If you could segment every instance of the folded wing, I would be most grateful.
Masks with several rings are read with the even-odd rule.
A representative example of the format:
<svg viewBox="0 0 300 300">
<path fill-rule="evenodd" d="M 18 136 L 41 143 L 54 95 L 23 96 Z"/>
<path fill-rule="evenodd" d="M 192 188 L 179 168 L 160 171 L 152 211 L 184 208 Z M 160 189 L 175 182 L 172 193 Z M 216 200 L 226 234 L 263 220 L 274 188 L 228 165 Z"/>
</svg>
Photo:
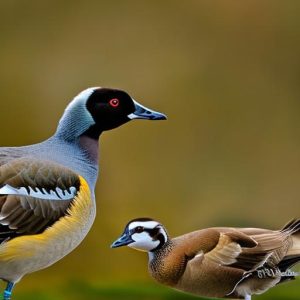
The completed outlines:
<svg viewBox="0 0 300 300">
<path fill-rule="evenodd" d="M 16 158 L 0 166 L 0 243 L 21 235 L 27 235 L 40 233 L 53 224 L 62 217 L 66 215 L 70 206 L 80 187 L 80 180 L 78 175 L 69 169 L 49 161 L 25 158 Z"/>
</svg>

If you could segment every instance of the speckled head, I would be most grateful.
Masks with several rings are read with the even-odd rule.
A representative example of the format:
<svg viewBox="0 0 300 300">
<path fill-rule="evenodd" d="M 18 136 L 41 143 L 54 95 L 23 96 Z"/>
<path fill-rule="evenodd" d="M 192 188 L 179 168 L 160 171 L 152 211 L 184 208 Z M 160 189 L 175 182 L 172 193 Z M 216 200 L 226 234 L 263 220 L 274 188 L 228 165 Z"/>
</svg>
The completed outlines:
<svg viewBox="0 0 300 300">
<path fill-rule="evenodd" d="M 121 247 L 126 245 L 137 250 L 149 252 L 155 251 L 161 248 L 168 240 L 168 235 L 166 230 L 162 224 L 150 218 L 139 218 L 131 221 L 127 224 L 123 233 L 120 238 L 115 241 L 111 246 L 113 248 Z"/>
</svg>

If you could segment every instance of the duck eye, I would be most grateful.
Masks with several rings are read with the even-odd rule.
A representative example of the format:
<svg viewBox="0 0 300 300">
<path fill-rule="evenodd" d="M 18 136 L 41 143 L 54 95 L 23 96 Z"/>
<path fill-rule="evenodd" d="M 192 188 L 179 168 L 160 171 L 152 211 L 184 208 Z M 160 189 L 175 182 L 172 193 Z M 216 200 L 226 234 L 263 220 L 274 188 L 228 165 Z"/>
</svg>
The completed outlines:
<svg viewBox="0 0 300 300">
<path fill-rule="evenodd" d="M 112 107 L 117 107 L 119 104 L 119 100 L 120 99 L 114 98 L 110 100 L 109 103 Z"/>
<path fill-rule="evenodd" d="M 144 231 L 144 227 L 140 226 L 139 226 L 135 228 L 135 232 L 138 233 L 140 233 Z"/>
</svg>

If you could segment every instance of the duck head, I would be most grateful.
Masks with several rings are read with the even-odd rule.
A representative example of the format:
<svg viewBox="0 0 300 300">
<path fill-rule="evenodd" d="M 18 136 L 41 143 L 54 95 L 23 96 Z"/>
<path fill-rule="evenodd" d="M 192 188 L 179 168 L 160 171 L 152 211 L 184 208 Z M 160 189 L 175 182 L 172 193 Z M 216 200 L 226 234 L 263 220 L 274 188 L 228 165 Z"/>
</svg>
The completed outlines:
<svg viewBox="0 0 300 300">
<path fill-rule="evenodd" d="M 161 248 L 168 240 L 168 235 L 166 230 L 163 225 L 156 221 L 152 219 L 148 218 L 139 218 L 131 221 L 127 224 L 122 235 L 110 246 L 113 248 L 115 248 L 123 246 L 127 246 L 141 251 L 148 252 L 153 252 Z"/>
<path fill-rule="evenodd" d="M 66 139 L 71 139 L 79 137 L 83 135 L 90 137 L 94 139 L 98 139 L 101 133 L 104 131 L 116 128 L 134 119 L 155 120 L 165 120 L 166 116 L 163 114 L 150 109 L 140 104 L 136 101 L 124 91 L 116 89 L 95 87 L 86 89 L 76 96 L 67 107 L 64 114 L 59 123 L 57 131 L 57 135 L 64 137 Z"/>
</svg>

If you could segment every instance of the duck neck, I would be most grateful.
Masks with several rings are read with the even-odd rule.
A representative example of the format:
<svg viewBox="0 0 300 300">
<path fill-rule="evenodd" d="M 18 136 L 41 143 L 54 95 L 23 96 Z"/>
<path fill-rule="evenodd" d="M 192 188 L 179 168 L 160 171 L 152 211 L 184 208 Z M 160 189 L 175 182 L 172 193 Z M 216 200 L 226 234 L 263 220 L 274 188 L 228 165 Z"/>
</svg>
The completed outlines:
<svg viewBox="0 0 300 300">
<path fill-rule="evenodd" d="M 172 240 L 168 240 L 161 248 L 155 251 L 149 253 L 149 268 L 152 275 L 158 282 L 171 286 L 175 286 L 178 281 L 182 275 L 184 271 L 185 267 L 185 259 L 184 255 L 180 255 L 176 250 L 176 244 Z"/>
<path fill-rule="evenodd" d="M 86 116 L 82 115 L 79 118 L 80 112 L 76 113 L 76 114 L 69 110 L 66 110 L 66 111 L 59 122 L 59 124 L 56 131 L 55 136 L 68 142 L 76 141 L 80 137 L 90 128 L 90 122 L 92 122 L 92 120 L 88 120 L 89 117 L 86 113 Z"/>
<path fill-rule="evenodd" d="M 91 137 L 90 135 L 83 133 L 81 135 L 79 130 L 78 130 L 73 126 L 64 126 L 60 124 L 56 132 L 52 138 L 53 138 L 60 141 L 61 143 L 74 144 L 74 146 L 79 147 L 80 151 L 91 161 L 98 164 L 99 156 L 99 140 L 100 134 L 96 136 Z M 68 131 L 64 129 L 68 127 L 70 130 Z"/>
<path fill-rule="evenodd" d="M 86 106 L 86 100 L 91 94 L 95 90 L 91 88 L 84 91 L 75 97 L 69 104 L 66 108 L 63 115 L 60 120 L 55 135 L 58 137 L 67 141 L 71 141 L 76 140 L 82 135 L 91 127 L 96 124 L 92 116 L 88 110 Z"/>
<path fill-rule="evenodd" d="M 79 144 L 81 148 L 86 154 L 91 161 L 98 165 L 99 159 L 99 143 L 98 139 L 95 139 L 90 137 L 86 135 L 82 135 L 79 139 Z"/>
<path fill-rule="evenodd" d="M 148 252 L 149 260 L 150 265 L 153 261 L 155 264 L 164 257 L 171 251 L 173 247 L 173 243 L 172 240 L 168 239 L 165 243 L 161 245 L 161 244 L 156 248 L 153 250 Z"/>
</svg>

